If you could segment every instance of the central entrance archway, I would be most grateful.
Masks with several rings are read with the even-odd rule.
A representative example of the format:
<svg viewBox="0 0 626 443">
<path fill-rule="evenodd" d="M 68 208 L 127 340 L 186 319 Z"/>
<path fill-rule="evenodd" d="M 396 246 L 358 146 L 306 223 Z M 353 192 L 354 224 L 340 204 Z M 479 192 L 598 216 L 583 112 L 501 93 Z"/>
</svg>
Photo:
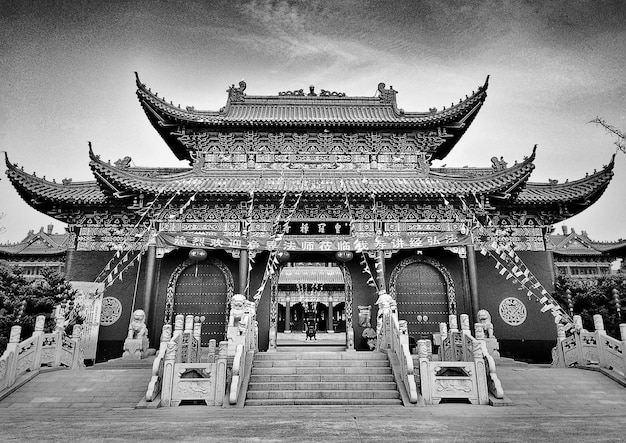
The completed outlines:
<svg viewBox="0 0 626 443">
<path fill-rule="evenodd" d="M 204 261 L 197 263 L 187 260 L 177 266 L 170 277 L 168 284 L 165 314 L 165 322 L 171 324 L 177 314 L 205 317 L 201 331 L 201 345 L 206 347 L 211 339 L 215 339 L 218 343 L 226 339 L 226 326 L 228 322 L 228 307 L 234 291 L 234 284 L 232 275 L 228 269 L 220 260 L 210 257 Z"/>
<path fill-rule="evenodd" d="M 275 345 L 285 346 L 311 343 L 319 345 L 346 345 L 346 330 L 352 327 L 352 281 L 346 264 L 326 261 L 297 261 L 285 264 L 272 276 L 271 289 L 270 330 L 275 332 Z"/>
<path fill-rule="evenodd" d="M 456 314 L 456 300 L 453 282 L 448 270 L 436 260 L 428 257 L 414 256 L 402 260 L 392 271 L 389 287 L 391 296 L 396 299 L 399 319 L 407 321 L 409 336 L 416 341 L 422 339 L 432 339 L 432 334 L 439 332 L 439 323 L 448 323 L 448 314 Z"/>
</svg>

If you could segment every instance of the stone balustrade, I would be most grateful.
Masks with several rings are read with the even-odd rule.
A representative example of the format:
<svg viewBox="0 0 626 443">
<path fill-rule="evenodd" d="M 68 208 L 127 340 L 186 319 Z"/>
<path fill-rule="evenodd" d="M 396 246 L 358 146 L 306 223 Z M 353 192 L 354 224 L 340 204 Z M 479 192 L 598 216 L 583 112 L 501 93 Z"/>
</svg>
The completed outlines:
<svg viewBox="0 0 626 443">
<path fill-rule="evenodd" d="M 574 315 L 574 327 L 570 335 L 566 336 L 564 329 L 559 327 L 557 331 L 557 343 L 552 352 L 552 367 L 569 367 L 579 365 L 594 365 L 612 371 L 622 377 L 626 378 L 626 323 L 619 324 L 621 338 L 618 339 L 608 336 L 604 327 L 604 322 L 600 313 L 593 316 L 595 330 L 591 332 L 584 329 L 582 323 L 582 318 L 578 315 Z"/>
<path fill-rule="evenodd" d="M 426 404 L 437 404 L 444 398 L 466 399 L 475 404 L 489 404 L 489 393 L 500 400 L 505 396 L 500 382 L 497 376 L 495 362 L 488 349 L 485 339 L 482 323 L 475 323 L 475 329 L 476 337 L 472 336 L 470 328 L 469 317 L 465 314 L 461 314 L 461 327 L 459 331 L 456 315 L 450 315 L 449 322 L 449 330 L 445 323 L 440 323 L 440 337 L 439 360 L 432 360 L 432 343 L 428 340 L 418 340 L 417 345 L 418 354 L 417 358 L 419 370 L 421 393 Z"/>
<path fill-rule="evenodd" d="M 407 393 L 409 402 L 414 403 L 418 403 L 418 394 L 415 379 L 413 360 L 409 348 L 409 339 L 406 321 L 398 319 L 397 306 L 396 301 L 386 293 L 382 293 L 377 300 L 378 310 L 378 317 L 377 326 L 378 330 L 377 347 L 378 350 L 395 354 L 395 360 L 399 362 L 399 375 Z"/>
<path fill-rule="evenodd" d="M 80 338 L 81 325 L 75 325 L 71 337 L 66 335 L 62 327 L 64 320 L 61 314 L 56 317 L 57 325 L 52 333 L 44 333 L 45 316 L 41 315 L 36 318 L 35 329 L 31 337 L 21 340 L 21 326 L 17 325 L 12 327 L 7 348 L 0 358 L 0 398 L 15 385 L 18 381 L 29 373 L 36 374 L 42 366 L 55 367 L 63 367 L 71 369 L 79 369 L 84 368 Z"/>
<path fill-rule="evenodd" d="M 228 343 L 224 341 L 217 347 L 214 339 L 210 341 L 206 358 L 201 358 L 200 334 L 201 326 L 201 321 L 200 317 L 178 315 L 175 319 L 174 332 L 171 334 L 171 326 L 167 325 L 163 327 L 160 343 L 160 347 L 153 364 L 153 372 L 148 387 L 145 398 L 147 402 L 158 401 L 161 407 L 179 406 L 182 401 L 195 401 L 202 402 L 208 406 L 222 406 L 225 394 Z"/>
<path fill-rule="evenodd" d="M 232 406 L 241 403 L 245 400 L 245 382 L 249 377 L 255 352 L 258 352 L 258 325 L 256 319 L 256 312 L 254 303 L 247 303 L 245 311 L 238 325 L 229 326 L 227 335 L 228 341 L 228 351 L 229 357 L 233 352 L 232 373 L 232 378 L 230 386 L 229 402 Z"/>
</svg>

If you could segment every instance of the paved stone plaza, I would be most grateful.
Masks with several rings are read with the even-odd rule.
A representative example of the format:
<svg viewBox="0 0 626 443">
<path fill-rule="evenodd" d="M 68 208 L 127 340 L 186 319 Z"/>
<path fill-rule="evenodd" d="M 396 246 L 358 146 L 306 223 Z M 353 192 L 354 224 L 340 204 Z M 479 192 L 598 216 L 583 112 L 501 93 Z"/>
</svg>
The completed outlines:
<svg viewBox="0 0 626 443">
<path fill-rule="evenodd" d="M 626 434 L 626 389 L 599 373 L 574 369 L 556 369 L 513 362 L 499 367 L 498 371 L 510 404 L 500 407 L 447 404 L 432 406 L 400 407 L 247 407 L 243 409 L 228 409 L 188 406 L 150 410 L 134 409 L 134 405 L 141 399 L 143 389 L 135 388 L 132 383 L 111 383 L 123 374 L 129 381 L 146 378 L 145 370 L 117 370 L 55 371 L 42 374 L 0 402 L 0 441 L 106 441 L 299 441 L 552 441 L 623 441 Z"/>
</svg>

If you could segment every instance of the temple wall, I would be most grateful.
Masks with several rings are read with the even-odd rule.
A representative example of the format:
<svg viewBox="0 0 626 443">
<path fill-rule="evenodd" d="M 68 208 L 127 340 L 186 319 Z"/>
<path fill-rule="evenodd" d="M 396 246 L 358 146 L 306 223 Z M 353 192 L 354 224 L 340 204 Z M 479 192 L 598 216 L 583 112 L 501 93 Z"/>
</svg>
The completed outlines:
<svg viewBox="0 0 626 443">
<path fill-rule="evenodd" d="M 123 350 L 123 344 L 126 337 L 132 312 L 136 309 L 144 308 L 143 302 L 145 275 L 145 266 L 141 267 L 134 307 L 133 298 L 138 268 L 136 264 L 123 273 L 123 281 L 118 280 L 105 290 L 104 297 L 114 297 L 122 304 L 121 316 L 112 324 L 107 326 L 101 325 L 99 331 L 96 361 L 101 361 L 122 356 Z M 115 253 L 104 251 L 73 251 L 67 256 L 71 264 L 66 275 L 68 281 L 94 281 Z M 153 341 L 153 335 L 149 339 Z"/>
<path fill-rule="evenodd" d="M 493 259 L 476 254 L 478 271 L 479 308 L 488 310 L 492 317 L 495 335 L 499 339 L 502 355 L 514 356 L 519 359 L 528 359 L 544 362 L 550 361 L 550 350 L 554 346 L 556 338 L 556 327 L 553 320 L 554 318 L 550 312 L 540 313 L 542 305 L 532 297 L 530 301 L 527 296 L 527 291 L 518 291 L 519 285 L 511 283 L 495 269 Z M 551 293 L 554 288 L 552 278 L 550 255 L 546 252 L 518 252 L 519 256 L 546 289 Z M 507 297 L 514 297 L 523 303 L 527 312 L 527 316 L 524 322 L 517 326 L 513 326 L 506 323 L 499 314 L 500 303 Z"/>
<path fill-rule="evenodd" d="M 155 306 L 155 316 L 153 324 L 154 331 L 151 331 L 151 346 L 154 347 L 158 346 L 161 330 L 164 323 L 168 284 L 172 274 L 178 265 L 188 259 L 189 249 L 179 249 L 173 251 L 162 258 L 157 260 L 157 271 L 155 287 L 155 296 L 154 300 Z M 207 258 L 214 258 L 220 261 L 227 267 L 231 274 L 234 281 L 234 291 L 237 292 L 238 288 L 238 259 L 233 259 L 231 255 L 222 250 L 207 250 L 208 255 Z"/>
</svg>

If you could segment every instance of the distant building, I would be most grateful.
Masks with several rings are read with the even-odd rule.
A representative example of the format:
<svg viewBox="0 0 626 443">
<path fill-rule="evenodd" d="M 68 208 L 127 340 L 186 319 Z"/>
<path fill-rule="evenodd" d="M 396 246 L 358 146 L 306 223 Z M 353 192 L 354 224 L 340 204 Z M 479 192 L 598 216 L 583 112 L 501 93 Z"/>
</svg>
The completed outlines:
<svg viewBox="0 0 626 443">
<path fill-rule="evenodd" d="M 626 240 L 620 239 L 614 242 L 599 242 L 590 239 L 586 231 L 577 232 L 573 229 L 568 232 L 568 226 L 562 226 L 562 234 L 550 234 L 549 239 L 553 245 L 553 253 L 555 270 L 556 274 L 583 280 L 591 279 L 617 272 L 613 265 L 616 261 L 621 260 L 619 266 L 623 268 L 626 255 Z"/>
<path fill-rule="evenodd" d="M 43 269 L 50 268 L 61 273 L 65 271 L 65 260 L 68 247 L 69 233 L 65 232 L 61 234 L 53 233 L 53 225 L 49 224 L 45 232 L 43 227 L 40 228 L 39 232 L 29 231 L 26 237 L 21 241 L 17 243 L 0 244 L 0 261 L 22 269 L 26 278 L 33 279 L 40 278 Z"/>
</svg>

